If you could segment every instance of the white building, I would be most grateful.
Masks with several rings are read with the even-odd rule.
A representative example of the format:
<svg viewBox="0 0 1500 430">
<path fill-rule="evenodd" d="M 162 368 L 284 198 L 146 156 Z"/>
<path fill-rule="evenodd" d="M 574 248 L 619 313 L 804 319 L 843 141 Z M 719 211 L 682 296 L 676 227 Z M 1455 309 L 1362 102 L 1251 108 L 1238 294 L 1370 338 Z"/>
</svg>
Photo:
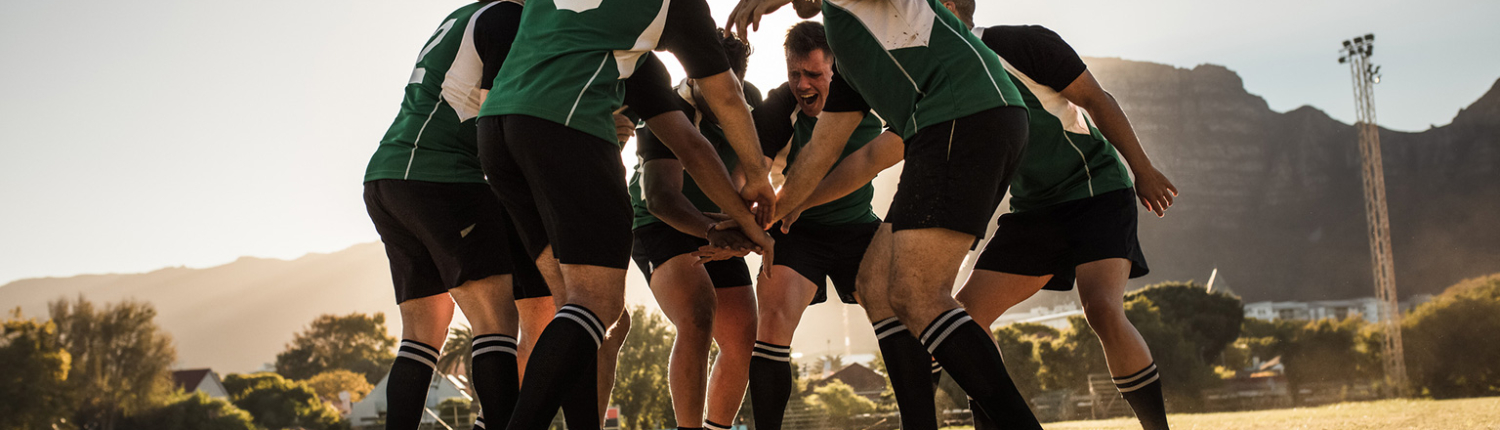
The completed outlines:
<svg viewBox="0 0 1500 430">
<path fill-rule="evenodd" d="M 387 400 L 386 396 L 389 373 L 375 386 L 367 396 L 352 406 L 348 419 L 352 427 L 356 429 L 367 428 L 384 428 L 380 424 L 387 411 Z M 428 388 L 427 401 L 425 407 L 430 411 L 423 416 L 421 423 L 425 424 L 438 422 L 434 415 L 441 412 L 435 410 L 440 402 L 452 398 L 461 398 L 468 403 L 474 400 L 461 388 L 466 385 L 464 381 L 449 375 L 435 373 L 431 383 Z"/>
<path fill-rule="evenodd" d="M 1328 318 L 1341 320 L 1353 316 L 1358 316 L 1372 323 L 1380 321 L 1380 303 L 1374 296 L 1345 300 L 1332 300 L 1301 302 L 1293 301 L 1280 302 L 1266 301 L 1244 304 L 1245 317 L 1266 320 L 1291 319 L 1298 320 L 1314 320 Z M 1431 296 L 1423 294 L 1413 296 L 1406 301 L 1399 304 L 1399 308 L 1404 311 L 1431 300 Z"/>
<path fill-rule="evenodd" d="M 176 387 L 187 393 L 202 392 L 212 398 L 228 399 L 227 389 L 222 385 L 220 377 L 209 368 L 175 371 L 171 374 Z"/>
<path fill-rule="evenodd" d="M 1062 330 L 1070 327 L 1069 318 L 1076 315 L 1084 315 L 1081 307 L 1075 303 L 1069 303 L 1050 307 L 1035 307 L 1023 312 L 1007 312 L 1001 316 L 991 325 L 991 329 L 1017 323 L 1036 323 Z"/>
</svg>

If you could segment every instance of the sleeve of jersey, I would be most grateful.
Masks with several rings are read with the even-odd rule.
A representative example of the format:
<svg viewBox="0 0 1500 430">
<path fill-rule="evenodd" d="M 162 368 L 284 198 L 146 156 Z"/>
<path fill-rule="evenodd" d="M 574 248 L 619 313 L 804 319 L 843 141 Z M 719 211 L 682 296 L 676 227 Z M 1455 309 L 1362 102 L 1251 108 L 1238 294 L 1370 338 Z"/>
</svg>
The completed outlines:
<svg viewBox="0 0 1500 430">
<path fill-rule="evenodd" d="M 637 154 L 640 158 L 642 163 L 649 161 L 660 159 L 676 159 L 675 155 L 648 127 L 643 127 L 638 130 L 637 149 Z"/>
<path fill-rule="evenodd" d="M 523 7 L 513 2 L 503 2 L 492 7 L 481 14 L 475 23 L 474 43 L 483 65 L 483 72 L 480 87 L 486 90 L 492 89 L 493 83 L 497 74 L 510 50 L 519 29 Z"/>
<path fill-rule="evenodd" d="M 701 78 L 715 75 L 731 69 L 708 5 L 705 0 L 674 0 L 669 4 L 668 15 L 657 46 L 673 53 L 682 65 L 689 78 Z"/>
<path fill-rule="evenodd" d="M 796 106 L 795 98 L 787 85 L 782 85 L 770 91 L 762 105 L 752 112 L 758 136 L 761 142 L 763 153 L 768 157 L 774 157 L 788 144 L 793 133 L 793 127 L 791 116 Z"/>
<path fill-rule="evenodd" d="M 1086 71 L 1087 67 L 1075 50 L 1056 33 L 1042 26 L 1027 26 L 1003 34 L 1014 39 L 994 42 L 1010 48 L 995 49 L 997 53 L 1008 51 L 1015 53 L 1011 56 L 1001 55 L 1017 69 L 1033 80 L 1056 91 L 1061 92 Z M 993 46 L 992 41 L 986 41 L 987 45 Z M 997 32 L 997 37 L 1002 35 Z"/>
<path fill-rule="evenodd" d="M 643 63 L 625 82 L 626 90 L 625 102 L 633 116 L 643 119 L 649 119 L 666 112 L 683 110 L 681 99 L 671 88 L 671 76 L 659 59 L 653 54 L 647 54 Z"/>
<path fill-rule="evenodd" d="M 867 112 L 871 109 L 861 94 L 846 82 L 839 72 L 837 65 L 835 64 L 829 90 L 828 99 L 825 103 L 823 110 L 831 112 Z"/>
</svg>

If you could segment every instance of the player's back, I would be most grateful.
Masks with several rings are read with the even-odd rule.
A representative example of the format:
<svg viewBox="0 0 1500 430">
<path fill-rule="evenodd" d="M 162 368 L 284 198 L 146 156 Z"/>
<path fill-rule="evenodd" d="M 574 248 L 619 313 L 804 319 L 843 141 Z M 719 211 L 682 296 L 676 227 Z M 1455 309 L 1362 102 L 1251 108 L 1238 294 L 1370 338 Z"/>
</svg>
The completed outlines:
<svg viewBox="0 0 1500 430">
<path fill-rule="evenodd" d="M 405 179 L 438 182 L 485 182 L 477 156 L 476 129 L 473 119 L 476 112 L 482 63 L 473 52 L 473 42 L 465 40 L 475 18 L 495 6 L 512 2 L 474 2 L 459 8 L 447 16 L 422 46 L 406 86 L 398 115 L 381 141 L 367 168 L 365 180 L 390 179 Z"/>
<path fill-rule="evenodd" d="M 621 106 L 624 85 L 619 82 L 633 73 L 644 55 L 655 47 L 666 23 L 668 1 L 661 0 L 529 0 L 522 18 L 522 30 L 494 83 L 494 92 L 481 111 L 481 116 L 523 114 L 548 120 L 597 135 L 608 141 L 613 141 L 613 124 L 609 112 Z"/>
</svg>

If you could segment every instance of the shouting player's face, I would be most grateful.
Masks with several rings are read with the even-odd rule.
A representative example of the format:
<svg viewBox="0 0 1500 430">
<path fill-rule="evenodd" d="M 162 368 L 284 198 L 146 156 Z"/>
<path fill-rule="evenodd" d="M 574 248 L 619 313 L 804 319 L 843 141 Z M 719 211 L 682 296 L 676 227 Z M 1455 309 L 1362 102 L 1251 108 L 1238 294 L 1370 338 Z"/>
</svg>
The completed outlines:
<svg viewBox="0 0 1500 430">
<path fill-rule="evenodd" d="M 789 86 L 797 100 L 798 105 L 804 113 L 815 117 L 820 113 L 824 106 L 832 76 L 832 57 L 820 50 L 814 50 L 805 56 L 791 55 L 787 56 L 788 80 Z"/>
</svg>

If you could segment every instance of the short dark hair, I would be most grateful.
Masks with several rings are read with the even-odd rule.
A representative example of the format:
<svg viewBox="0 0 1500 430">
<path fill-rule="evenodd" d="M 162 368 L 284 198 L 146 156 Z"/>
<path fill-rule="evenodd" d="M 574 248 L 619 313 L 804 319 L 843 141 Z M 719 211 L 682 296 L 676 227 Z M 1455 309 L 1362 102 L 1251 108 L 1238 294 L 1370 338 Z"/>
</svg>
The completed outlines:
<svg viewBox="0 0 1500 430">
<path fill-rule="evenodd" d="M 823 24 L 815 21 L 803 21 L 794 25 L 788 30 L 784 46 L 788 56 L 804 57 L 816 50 L 820 50 L 831 59 L 832 52 L 827 40 Z"/>
<path fill-rule="evenodd" d="M 748 42 L 741 39 L 735 34 L 731 33 L 726 35 L 722 28 L 717 31 L 720 35 L 720 42 L 724 49 L 732 71 L 738 75 L 744 75 L 748 65 L 748 58 L 753 52 L 753 48 Z"/>
<path fill-rule="evenodd" d="M 966 24 L 972 26 L 973 24 L 973 18 L 976 7 L 974 0 L 945 0 L 954 3 L 958 18 Z"/>
</svg>

